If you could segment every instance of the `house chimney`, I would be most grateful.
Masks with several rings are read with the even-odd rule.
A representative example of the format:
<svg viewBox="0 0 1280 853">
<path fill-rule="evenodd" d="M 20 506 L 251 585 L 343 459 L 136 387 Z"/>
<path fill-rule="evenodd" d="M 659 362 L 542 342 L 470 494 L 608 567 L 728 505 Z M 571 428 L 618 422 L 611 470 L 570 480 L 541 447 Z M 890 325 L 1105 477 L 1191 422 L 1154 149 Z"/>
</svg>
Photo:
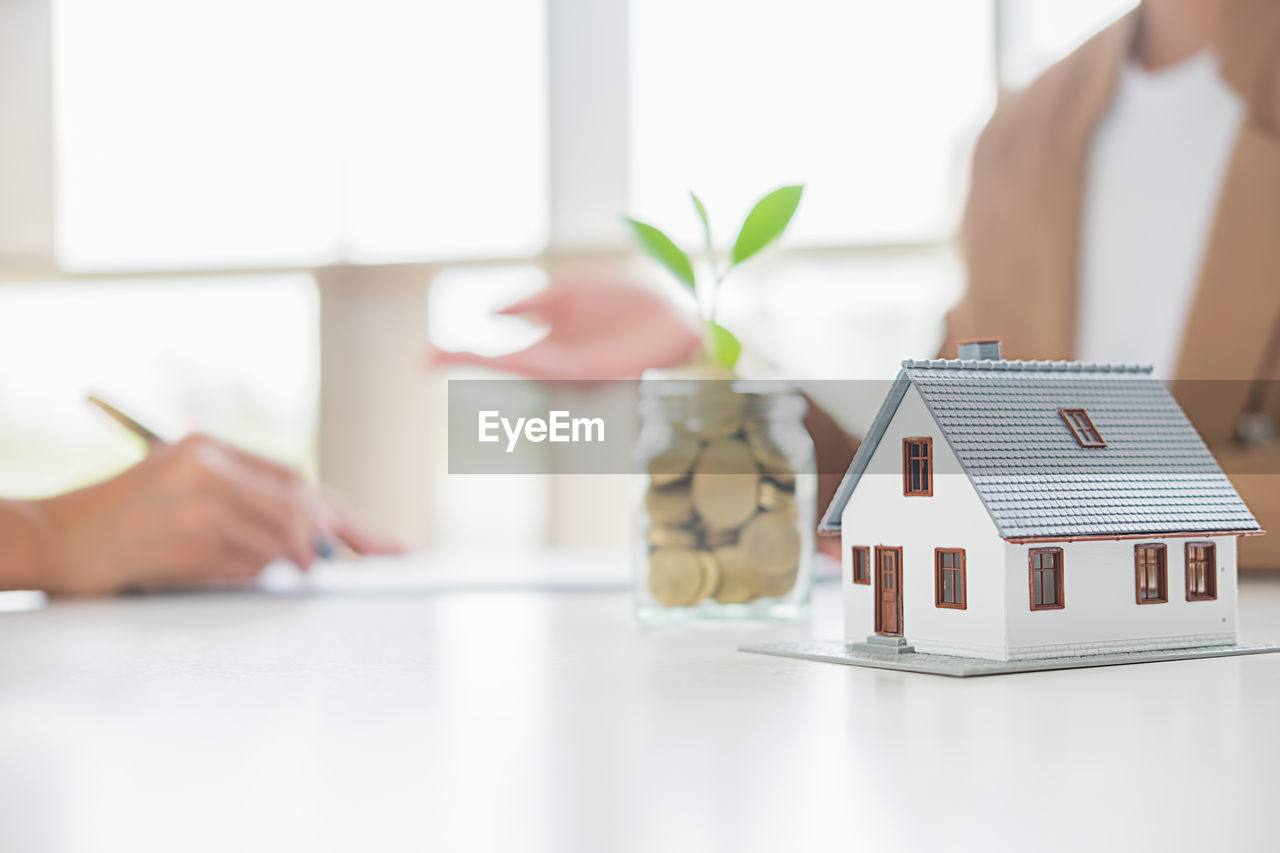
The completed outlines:
<svg viewBox="0 0 1280 853">
<path fill-rule="evenodd" d="M 958 357 L 963 360 L 998 360 L 1002 359 L 1000 340 L 989 339 L 975 339 L 958 342 Z"/>
</svg>

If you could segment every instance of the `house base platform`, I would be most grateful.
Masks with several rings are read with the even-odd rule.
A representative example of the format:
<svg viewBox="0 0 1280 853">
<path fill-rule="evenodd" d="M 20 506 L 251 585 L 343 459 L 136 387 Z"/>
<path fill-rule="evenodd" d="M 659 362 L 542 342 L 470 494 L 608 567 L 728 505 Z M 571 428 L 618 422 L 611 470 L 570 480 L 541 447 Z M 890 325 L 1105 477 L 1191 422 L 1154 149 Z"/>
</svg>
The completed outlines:
<svg viewBox="0 0 1280 853">
<path fill-rule="evenodd" d="M 1000 661 L 915 652 L 879 651 L 865 643 L 851 644 L 838 641 L 811 641 L 807 642 L 785 642 L 740 646 L 739 651 L 874 668 L 906 671 L 956 677 L 968 677 L 1051 670 L 1082 668 L 1270 653 L 1280 652 L 1280 644 L 1239 643 L 1235 645 L 1086 655 L 1082 656 Z"/>
</svg>

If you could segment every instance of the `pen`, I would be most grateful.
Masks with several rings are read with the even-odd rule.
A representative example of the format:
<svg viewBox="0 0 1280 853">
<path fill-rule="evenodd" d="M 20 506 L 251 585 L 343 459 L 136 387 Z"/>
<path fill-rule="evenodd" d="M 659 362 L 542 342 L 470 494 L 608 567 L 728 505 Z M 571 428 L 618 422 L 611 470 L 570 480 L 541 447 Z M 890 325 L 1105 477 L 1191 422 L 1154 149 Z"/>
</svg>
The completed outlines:
<svg viewBox="0 0 1280 853">
<path fill-rule="evenodd" d="M 135 418 L 125 413 L 115 406 L 107 402 L 96 394 L 90 393 L 87 400 L 97 407 L 130 432 L 143 440 L 149 445 L 163 445 L 168 443 L 160 434 L 144 425 Z M 313 549 L 317 556 L 324 560 L 332 559 L 334 555 L 334 548 L 327 540 L 318 538 L 313 543 Z"/>
</svg>

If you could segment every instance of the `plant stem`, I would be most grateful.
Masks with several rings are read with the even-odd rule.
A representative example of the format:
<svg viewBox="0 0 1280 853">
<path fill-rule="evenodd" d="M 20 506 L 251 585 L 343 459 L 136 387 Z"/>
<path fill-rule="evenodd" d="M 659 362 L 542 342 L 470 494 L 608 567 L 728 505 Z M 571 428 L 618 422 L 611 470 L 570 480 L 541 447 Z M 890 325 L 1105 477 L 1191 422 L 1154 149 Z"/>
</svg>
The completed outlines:
<svg viewBox="0 0 1280 853">
<path fill-rule="evenodd" d="M 730 268 L 726 267 L 723 271 L 716 272 L 714 261 L 711 264 L 713 273 L 715 277 L 711 289 L 710 306 L 708 320 L 713 323 L 716 321 L 718 305 L 718 296 L 721 285 L 728 273 Z"/>
</svg>

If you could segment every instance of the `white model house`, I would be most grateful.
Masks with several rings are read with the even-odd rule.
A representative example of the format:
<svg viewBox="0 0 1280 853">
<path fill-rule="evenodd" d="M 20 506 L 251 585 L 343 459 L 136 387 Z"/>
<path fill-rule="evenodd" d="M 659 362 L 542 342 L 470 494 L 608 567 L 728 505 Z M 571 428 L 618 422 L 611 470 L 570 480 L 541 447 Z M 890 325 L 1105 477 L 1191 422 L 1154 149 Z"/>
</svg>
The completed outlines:
<svg viewBox="0 0 1280 853">
<path fill-rule="evenodd" d="M 962 344 L 959 360 L 905 361 L 820 526 L 820 533 L 841 535 L 846 641 L 921 652 L 1009 660 L 1236 644 L 1236 538 L 1263 532 L 1175 400 L 1147 368 L 1080 363 L 1002 360 L 997 341 Z"/>
</svg>

